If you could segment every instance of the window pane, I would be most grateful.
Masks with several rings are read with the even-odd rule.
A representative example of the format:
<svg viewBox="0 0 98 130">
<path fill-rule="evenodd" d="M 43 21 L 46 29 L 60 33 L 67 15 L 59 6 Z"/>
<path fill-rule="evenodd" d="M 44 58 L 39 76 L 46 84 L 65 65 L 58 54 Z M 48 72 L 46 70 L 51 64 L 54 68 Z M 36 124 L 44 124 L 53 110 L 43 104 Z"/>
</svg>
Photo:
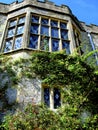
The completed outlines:
<svg viewBox="0 0 98 130">
<path fill-rule="evenodd" d="M 16 25 L 17 21 L 15 20 L 11 21 L 10 20 L 9 26 L 11 27 Z"/>
<path fill-rule="evenodd" d="M 48 25 L 48 19 L 46 19 L 42 18 L 41 23 L 47 25 Z"/>
<path fill-rule="evenodd" d="M 14 49 L 18 49 L 21 48 L 22 44 L 22 37 L 19 37 L 15 39 L 15 42 Z"/>
<path fill-rule="evenodd" d="M 50 93 L 49 88 L 44 88 L 44 103 L 48 106 L 50 106 Z"/>
<path fill-rule="evenodd" d="M 12 40 L 8 40 L 10 41 L 6 41 L 5 45 L 4 52 L 8 52 L 8 51 L 12 50 Z"/>
<path fill-rule="evenodd" d="M 56 21 L 51 20 L 51 26 L 54 27 L 58 27 L 58 22 Z"/>
<path fill-rule="evenodd" d="M 25 17 L 21 17 L 20 19 L 19 17 L 19 24 L 26 22 L 25 21 Z"/>
<path fill-rule="evenodd" d="M 47 36 L 49 35 L 49 28 L 46 26 L 42 26 L 41 29 L 41 34 Z"/>
<path fill-rule="evenodd" d="M 52 39 L 52 51 L 58 51 L 59 49 L 59 40 Z"/>
<path fill-rule="evenodd" d="M 51 36 L 56 38 L 60 37 L 58 35 L 58 29 L 56 28 L 52 28 L 51 31 Z"/>
<path fill-rule="evenodd" d="M 69 47 L 70 44 L 65 41 L 62 41 L 62 48 L 65 49 L 66 49 L 66 54 L 70 54 L 70 45 Z"/>
<path fill-rule="evenodd" d="M 65 30 L 61 30 L 61 38 L 65 40 L 68 40 L 68 32 Z"/>
<path fill-rule="evenodd" d="M 67 24 L 66 23 L 62 23 L 61 21 L 60 26 L 60 28 L 66 29 Z"/>
<path fill-rule="evenodd" d="M 32 27 L 31 25 L 30 31 L 31 33 L 38 34 L 38 30 L 39 26 L 37 25 L 33 25 Z"/>
<path fill-rule="evenodd" d="M 29 47 L 32 48 L 37 49 L 38 47 L 38 36 L 30 36 L 30 42 Z"/>
<path fill-rule="evenodd" d="M 37 16 L 32 16 L 31 21 L 35 23 L 39 23 L 39 17 Z"/>
<path fill-rule="evenodd" d="M 15 28 L 11 29 L 9 29 L 8 32 L 7 37 L 13 37 L 15 33 Z"/>
<path fill-rule="evenodd" d="M 17 34 L 22 34 L 24 30 L 24 26 L 19 26 L 17 29 Z"/>
<path fill-rule="evenodd" d="M 54 88 L 54 108 L 57 108 L 61 106 L 61 99 L 60 90 L 56 88 Z"/>
<path fill-rule="evenodd" d="M 44 37 L 41 37 L 40 49 L 42 50 L 49 51 L 49 38 L 42 36 Z"/>
</svg>

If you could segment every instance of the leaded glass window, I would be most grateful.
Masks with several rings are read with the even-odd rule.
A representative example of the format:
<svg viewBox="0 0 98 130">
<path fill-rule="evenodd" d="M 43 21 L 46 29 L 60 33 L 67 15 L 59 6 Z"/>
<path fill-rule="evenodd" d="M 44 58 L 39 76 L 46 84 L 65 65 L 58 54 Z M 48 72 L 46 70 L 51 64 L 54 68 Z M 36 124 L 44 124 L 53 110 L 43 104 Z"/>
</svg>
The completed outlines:
<svg viewBox="0 0 98 130">
<path fill-rule="evenodd" d="M 58 29 L 56 28 L 52 28 L 51 31 L 51 36 L 56 38 L 60 37 L 58 35 Z"/>
<path fill-rule="evenodd" d="M 37 25 L 32 25 L 30 29 L 30 32 L 34 34 L 38 34 L 38 32 L 39 26 Z"/>
<path fill-rule="evenodd" d="M 70 44 L 68 42 L 64 41 L 62 41 L 62 48 L 65 49 L 66 49 L 66 53 L 69 54 L 70 54 L 70 45 L 69 47 Z"/>
<path fill-rule="evenodd" d="M 51 26 L 54 27 L 58 27 L 58 22 L 56 21 L 51 20 Z"/>
<path fill-rule="evenodd" d="M 59 88 L 50 88 L 48 87 L 43 89 L 44 93 L 43 93 L 45 106 L 46 105 L 49 107 L 53 109 L 56 109 L 61 106 L 61 93 Z"/>
<path fill-rule="evenodd" d="M 60 28 L 62 29 L 66 29 L 67 28 L 67 24 L 65 23 L 60 22 Z"/>
<path fill-rule="evenodd" d="M 22 44 L 22 37 L 18 37 L 15 39 L 15 43 L 14 48 L 15 50 L 21 48 Z"/>
<path fill-rule="evenodd" d="M 49 51 L 49 38 L 47 37 L 42 36 L 41 38 L 40 49 L 42 50 Z"/>
<path fill-rule="evenodd" d="M 48 24 L 48 19 L 42 18 L 41 20 L 41 24 L 49 25 Z"/>
<path fill-rule="evenodd" d="M 46 26 L 41 26 L 41 34 L 47 36 L 49 35 L 49 28 Z"/>
<path fill-rule="evenodd" d="M 11 28 L 13 29 L 9 29 L 8 32 L 7 37 L 13 37 L 15 33 L 15 28 Z"/>
<path fill-rule="evenodd" d="M 34 23 L 39 23 L 39 17 L 37 16 L 32 16 L 31 21 Z"/>
<path fill-rule="evenodd" d="M 7 52 L 12 50 L 12 40 L 7 40 L 9 41 L 6 41 L 4 49 L 4 52 Z"/>
<path fill-rule="evenodd" d="M 54 88 L 54 108 L 57 108 L 61 106 L 61 100 L 60 89 L 56 88 Z"/>
<path fill-rule="evenodd" d="M 59 40 L 53 39 L 52 40 L 52 51 L 58 51 L 59 49 Z"/>
<path fill-rule="evenodd" d="M 44 88 L 44 102 L 49 108 L 50 106 L 50 92 L 49 88 Z"/>
<path fill-rule="evenodd" d="M 31 36 L 30 37 L 30 42 L 29 47 L 35 49 L 39 48 L 38 47 L 38 36 L 34 35 L 33 35 Z"/>
<path fill-rule="evenodd" d="M 61 30 L 61 38 L 65 40 L 68 40 L 68 32 L 65 30 Z"/>
<path fill-rule="evenodd" d="M 24 30 L 25 19 L 25 16 L 24 16 L 19 17 L 21 16 L 17 17 L 8 21 L 8 28 L 7 26 L 8 30 L 5 32 L 7 32 L 6 35 L 4 42 L 5 41 L 4 45 L 5 43 L 3 51 L 6 52 L 8 52 L 12 50 L 16 50 L 22 47 L 22 43 L 23 39 L 22 41 L 23 37 L 22 39 Z M 20 35 L 19 36 L 19 37 L 16 36 Z"/>
<path fill-rule="evenodd" d="M 19 26 L 17 29 L 17 34 L 22 34 L 24 30 L 24 26 Z"/>
</svg>

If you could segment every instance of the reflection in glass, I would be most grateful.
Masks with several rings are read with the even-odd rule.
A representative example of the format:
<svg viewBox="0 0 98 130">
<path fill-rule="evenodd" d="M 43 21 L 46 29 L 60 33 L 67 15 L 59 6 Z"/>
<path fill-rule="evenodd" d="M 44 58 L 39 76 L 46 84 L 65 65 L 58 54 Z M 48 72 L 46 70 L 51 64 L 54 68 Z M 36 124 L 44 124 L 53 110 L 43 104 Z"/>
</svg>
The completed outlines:
<svg viewBox="0 0 98 130">
<path fill-rule="evenodd" d="M 16 25 L 17 21 L 15 20 L 11 21 L 10 20 L 9 26 L 11 27 Z"/>
<path fill-rule="evenodd" d="M 61 106 L 61 101 L 60 90 L 56 88 L 54 88 L 54 108 L 57 108 Z"/>
<path fill-rule="evenodd" d="M 24 26 L 19 26 L 17 29 L 17 34 L 22 34 L 24 30 Z"/>
<path fill-rule="evenodd" d="M 13 37 L 15 33 L 15 28 L 11 29 L 9 29 L 8 32 L 7 37 Z"/>
<path fill-rule="evenodd" d="M 57 28 L 53 28 L 52 27 L 51 32 L 52 37 L 58 38 L 58 29 Z"/>
<path fill-rule="evenodd" d="M 35 23 L 39 23 L 39 17 L 37 16 L 32 16 L 31 21 Z"/>
<path fill-rule="evenodd" d="M 41 23 L 42 24 L 43 24 L 47 25 L 48 23 L 48 19 L 46 19 L 42 18 Z"/>
<path fill-rule="evenodd" d="M 49 88 L 44 88 L 44 102 L 49 108 L 50 104 L 50 93 Z"/>
<path fill-rule="evenodd" d="M 5 45 L 4 52 L 8 52 L 8 51 L 12 50 L 12 40 L 8 40 L 10 41 L 6 41 Z"/>
<path fill-rule="evenodd" d="M 14 49 L 18 49 L 21 48 L 22 44 L 22 37 L 19 37 L 15 39 L 15 42 Z"/>
<path fill-rule="evenodd" d="M 61 30 L 61 38 L 65 40 L 68 40 L 68 32 L 65 30 Z"/>
<path fill-rule="evenodd" d="M 46 26 L 41 26 L 41 34 L 47 36 L 49 35 L 49 28 Z"/>
<path fill-rule="evenodd" d="M 59 40 L 52 39 L 52 51 L 58 51 L 59 49 Z"/>
<path fill-rule="evenodd" d="M 30 27 L 30 32 L 36 34 L 38 34 L 38 30 L 39 26 L 38 25 L 34 25 Z"/>
<path fill-rule="evenodd" d="M 26 22 L 25 21 L 25 17 L 21 17 L 20 19 L 19 17 L 19 24 Z"/>
<path fill-rule="evenodd" d="M 49 38 L 42 36 L 41 38 L 40 49 L 42 50 L 49 51 Z"/>
<path fill-rule="evenodd" d="M 38 45 L 38 36 L 33 36 L 35 35 L 31 36 L 30 35 L 30 40 L 29 47 L 32 48 L 37 49 Z"/>
<path fill-rule="evenodd" d="M 70 54 L 70 45 L 69 47 L 70 44 L 68 42 L 64 41 L 62 41 L 62 48 L 65 49 L 66 49 L 66 54 Z"/>
<path fill-rule="evenodd" d="M 51 20 L 51 26 L 54 27 L 58 27 L 58 22 L 56 21 Z"/>
<path fill-rule="evenodd" d="M 66 23 L 62 23 L 61 21 L 60 26 L 60 28 L 66 29 L 67 24 Z"/>
</svg>

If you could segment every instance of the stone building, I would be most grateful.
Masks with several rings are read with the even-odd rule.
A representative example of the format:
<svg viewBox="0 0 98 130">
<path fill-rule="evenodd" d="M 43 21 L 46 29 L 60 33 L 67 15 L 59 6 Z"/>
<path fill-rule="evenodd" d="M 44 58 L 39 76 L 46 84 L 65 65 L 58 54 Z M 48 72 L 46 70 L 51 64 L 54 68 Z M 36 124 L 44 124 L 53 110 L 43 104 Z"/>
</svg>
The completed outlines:
<svg viewBox="0 0 98 130">
<path fill-rule="evenodd" d="M 31 52 L 35 51 L 33 50 L 47 51 L 51 52 L 55 51 L 59 51 L 65 49 L 67 54 L 73 53 L 76 48 L 78 48 L 83 42 L 83 49 L 78 50 L 80 54 L 86 53 L 85 52 L 85 46 L 89 46 L 89 51 L 98 49 L 98 26 L 92 24 L 87 26 L 84 22 L 80 22 L 73 14 L 71 10 L 68 6 L 64 5 L 58 6 L 54 4 L 54 3 L 47 0 L 24 0 L 20 2 L 17 1 L 10 4 L 2 3 L 0 3 L 0 53 L 3 54 L 12 56 L 12 58 L 22 57 L 24 58 L 28 58 Z M 17 97 L 17 99 L 20 103 L 24 101 L 24 102 L 28 102 L 32 100 L 32 97 L 37 103 L 41 102 L 41 89 L 41 83 L 42 82 L 37 79 L 22 79 L 21 83 L 19 85 L 20 89 L 15 96 L 16 91 L 10 88 L 6 91 L 7 95 L 7 97 L 9 100 L 9 104 L 14 102 L 15 98 L 13 97 Z M 53 92 L 55 98 L 54 99 L 58 103 L 54 105 L 53 102 L 51 95 L 51 91 L 47 88 L 46 87 L 43 91 L 44 99 L 51 109 L 55 108 L 59 105 L 61 105 L 60 102 L 60 93 L 58 89 L 54 89 L 52 92 Z M 95 53 L 94 58 L 97 59 L 97 53 Z M 50 95 L 50 102 L 48 101 L 49 97 L 49 93 Z M 0 101 L 1 103 L 2 105 L 2 101 Z"/>
</svg>

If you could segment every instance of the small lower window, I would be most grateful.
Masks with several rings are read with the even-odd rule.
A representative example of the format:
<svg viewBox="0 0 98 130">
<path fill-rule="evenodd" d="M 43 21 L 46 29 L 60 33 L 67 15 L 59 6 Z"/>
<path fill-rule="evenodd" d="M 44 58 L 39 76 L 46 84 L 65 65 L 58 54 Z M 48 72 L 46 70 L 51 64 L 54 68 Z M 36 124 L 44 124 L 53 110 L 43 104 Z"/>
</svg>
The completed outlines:
<svg viewBox="0 0 98 130">
<path fill-rule="evenodd" d="M 61 106 L 61 96 L 60 89 L 56 88 L 45 88 L 43 89 L 44 95 L 44 103 L 49 107 L 53 109 L 56 109 Z"/>
</svg>

